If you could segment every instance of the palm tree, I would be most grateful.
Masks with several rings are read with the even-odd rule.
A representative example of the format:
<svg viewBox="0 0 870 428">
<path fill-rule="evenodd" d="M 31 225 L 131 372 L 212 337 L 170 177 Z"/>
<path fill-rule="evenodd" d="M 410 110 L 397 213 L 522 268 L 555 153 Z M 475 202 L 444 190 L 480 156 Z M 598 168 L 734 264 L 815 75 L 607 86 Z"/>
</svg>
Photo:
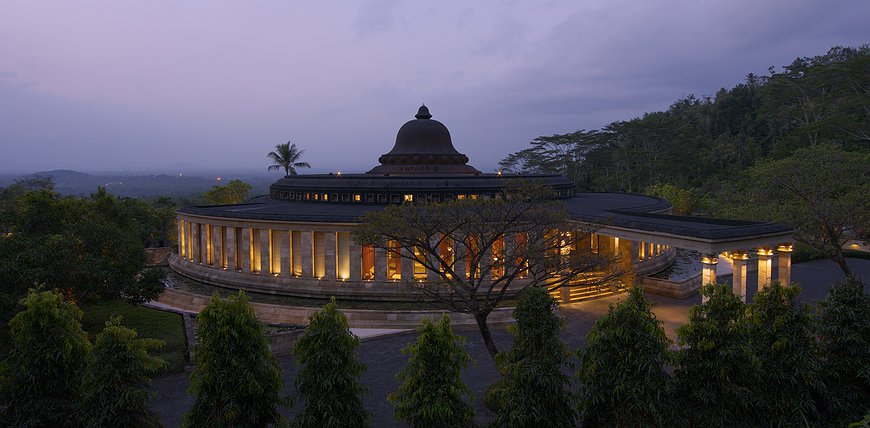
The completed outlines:
<svg viewBox="0 0 870 428">
<path fill-rule="evenodd" d="M 267 155 L 275 164 L 268 166 L 268 170 L 283 168 L 285 171 L 285 176 L 293 175 L 297 175 L 295 168 L 310 168 L 310 164 L 307 162 L 298 162 L 304 152 L 304 150 L 297 149 L 296 145 L 289 142 L 287 143 L 275 145 L 276 150 Z"/>
</svg>

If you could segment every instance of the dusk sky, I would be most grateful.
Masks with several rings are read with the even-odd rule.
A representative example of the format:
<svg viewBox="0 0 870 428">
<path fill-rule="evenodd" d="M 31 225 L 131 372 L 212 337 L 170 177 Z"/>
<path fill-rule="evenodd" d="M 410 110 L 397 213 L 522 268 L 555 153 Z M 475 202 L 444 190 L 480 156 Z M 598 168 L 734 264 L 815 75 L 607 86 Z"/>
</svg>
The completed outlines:
<svg viewBox="0 0 870 428">
<path fill-rule="evenodd" d="M 594 128 L 666 107 L 688 94 L 709 95 L 742 81 L 748 72 L 766 74 L 768 66 L 784 66 L 799 56 L 823 55 L 833 45 L 855 46 L 870 42 L 870 1 L 740 0 L 714 1 L 453 1 L 421 2 L 385 0 L 350 2 L 231 1 L 0 1 L 0 174 L 67 168 L 85 171 L 157 171 L 170 173 L 196 169 L 266 169 L 266 152 L 289 140 L 306 150 L 305 157 L 317 171 L 363 172 L 376 165 L 378 156 L 391 150 L 397 129 L 414 115 L 422 101 L 450 129 L 455 147 L 470 157 L 470 164 L 490 172 L 506 154 L 523 148 L 536 136 Z"/>
</svg>

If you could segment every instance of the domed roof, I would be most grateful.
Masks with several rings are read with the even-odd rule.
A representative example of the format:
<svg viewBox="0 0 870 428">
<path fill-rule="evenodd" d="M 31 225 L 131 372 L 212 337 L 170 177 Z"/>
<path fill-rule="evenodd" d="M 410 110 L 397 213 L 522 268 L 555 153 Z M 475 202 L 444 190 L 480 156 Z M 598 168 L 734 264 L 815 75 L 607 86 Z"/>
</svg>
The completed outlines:
<svg viewBox="0 0 870 428">
<path fill-rule="evenodd" d="M 394 146 L 391 151 L 378 158 L 381 165 L 370 170 L 369 174 L 480 174 L 479 170 L 467 165 L 468 157 L 460 153 L 454 148 L 449 131 L 445 125 L 438 121 L 433 119 L 427 107 L 423 104 L 419 109 L 414 119 L 407 122 L 399 129 Z"/>
</svg>

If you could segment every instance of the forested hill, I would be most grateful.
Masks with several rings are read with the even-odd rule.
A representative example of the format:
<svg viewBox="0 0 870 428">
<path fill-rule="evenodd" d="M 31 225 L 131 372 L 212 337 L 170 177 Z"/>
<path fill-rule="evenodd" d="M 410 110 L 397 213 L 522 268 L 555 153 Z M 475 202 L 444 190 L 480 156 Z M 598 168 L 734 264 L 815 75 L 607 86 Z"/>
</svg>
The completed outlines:
<svg viewBox="0 0 870 428">
<path fill-rule="evenodd" d="M 689 97 L 678 100 L 666 111 L 647 113 L 640 118 L 614 122 L 599 130 L 582 130 L 568 134 L 538 137 L 524 150 L 509 155 L 499 163 L 507 172 L 559 172 L 575 180 L 579 189 L 638 192 L 645 192 L 651 185 L 666 184 L 685 189 L 696 188 L 705 193 L 718 191 L 724 181 L 736 177 L 746 168 L 762 161 L 787 157 L 798 148 L 833 142 L 848 150 L 867 150 L 870 145 L 870 44 L 856 48 L 834 47 L 825 55 L 797 59 L 777 73 L 772 66 L 765 77 L 750 73 L 744 82 L 729 89 L 722 89 L 710 97 Z"/>
</svg>

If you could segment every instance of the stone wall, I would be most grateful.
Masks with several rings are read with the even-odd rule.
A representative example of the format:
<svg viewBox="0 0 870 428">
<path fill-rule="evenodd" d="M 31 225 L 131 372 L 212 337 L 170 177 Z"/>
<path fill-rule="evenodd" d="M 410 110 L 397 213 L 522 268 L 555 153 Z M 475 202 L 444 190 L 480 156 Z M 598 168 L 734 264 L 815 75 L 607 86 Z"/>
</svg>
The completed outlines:
<svg viewBox="0 0 870 428">
<path fill-rule="evenodd" d="M 347 316 L 350 327 L 357 328 L 417 328 L 424 318 L 436 321 L 445 313 L 449 315 L 453 325 L 477 325 L 472 315 L 435 310 L 376 310 L 342 309 L 343 313 Z M 304 325 L 308 323 L 308 318 L 321 308 L 289 306 L 251 302 L 258 319 L 269 324 L 289 324 Z M 159 302 L 173 307 L 198 313 L 207 305 L 210 297 L 180 290 L 167 289 L 158 299 Z M 514 308 L 501 308 L 493 311 L 489 317 L 489 322 L 493 324 L 513 322 L 512 312 Z"/>
</svg>

